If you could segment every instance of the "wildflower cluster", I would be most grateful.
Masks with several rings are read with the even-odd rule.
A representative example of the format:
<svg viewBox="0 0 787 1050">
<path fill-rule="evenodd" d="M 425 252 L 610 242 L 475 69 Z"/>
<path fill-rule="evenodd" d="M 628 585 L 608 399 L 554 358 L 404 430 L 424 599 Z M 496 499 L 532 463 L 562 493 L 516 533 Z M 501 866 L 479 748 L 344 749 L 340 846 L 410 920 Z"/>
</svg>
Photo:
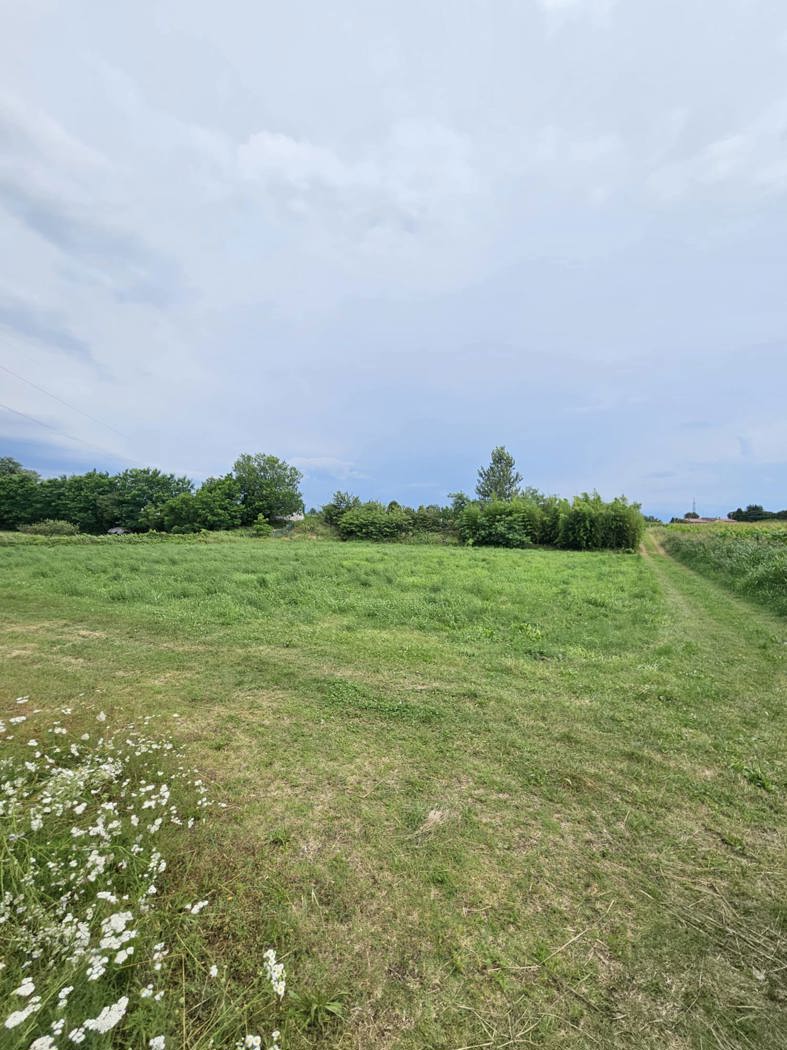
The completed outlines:
<svg viewBox="0 0 787 1050">
<path fill-rule="evenodd" d="M 128 1042 L 138 1046 L 140 1033 L 150 1050 L 169 1048 L 167 1029 L 179 1009 L 166 1001 L 170 945 L 182 924 L 191 924 L 212 902 L 206 899 L 183 907 L 161 892 L 167 866 L 164 850 L 190 831 L 211 804 L 204 783 L 177 763 L 173 742 L 149 735 L 149 720 L 108 733 L 102 711 L 92 732 L 73 731 L 61 718 L 25 739 L 27 725 L 39 722 L 40 711 L 28 711 L 26 696 L 17 700 L 19 714 L 0 720 L 0 738 L 7 756 L 0 758 L 0 938 L 3 948 L 0 975 L 0 1040 L 4 1050 L 61 1050 L 81 1045 L 99 1046 L 103 1034 L 136 1033 Z M 271 952 L 264 965 L 273 990 L 280 998 L 284 991 L 284 971 Z M 219 972 L 209 959 L 204 970 L 212 976 Z"/>
</svg>

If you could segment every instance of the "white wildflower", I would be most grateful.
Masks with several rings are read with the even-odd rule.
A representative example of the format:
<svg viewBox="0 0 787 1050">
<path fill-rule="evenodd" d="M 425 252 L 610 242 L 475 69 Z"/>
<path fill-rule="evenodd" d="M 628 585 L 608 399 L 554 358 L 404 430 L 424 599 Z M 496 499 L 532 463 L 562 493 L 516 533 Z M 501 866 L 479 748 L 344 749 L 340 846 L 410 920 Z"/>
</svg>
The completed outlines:
<svg viewBox="0 0 787 1050">
<path fill-rule="evenodd" d="M 209 972 L 209 977 L 213 978 L 217 977 L 218 973 L 218 968 L 215 964 L 210 967 Z"/>
<path fill-rule="evenodd" d="M 61 989 L 58 995 L 58 1008 L 65 1008 L 69 995 L 73 990 L 73 986 L 66 986 Z"/>
<path fill-rule="evenodd" d="M 165 1035 L 158 1035 L 160 1036 L 152 1037 L 149 1041 L 149 1046 L 150 1050 L 165 1050 Z"/>
<path fill-rule="evenodd" d="M 25 1008 L 21 1010 L 12 1012 L 5 1020 L 4 1026 L 9 1029 L 16 1027 L 40 1009 L 41 999 L 39 996 L 34 996 Z"/>
<path fill-rule="evenodd" d="M 21 985 L 17 988 L 16 988 L 12 994 L 16 994 L 18 996 L 26 998 L 30 996 L 35 990 L 35 985 L 30 977 L 25 977 Z"/>
<path fill-rule="evenodd" d="M 116 1003 L 104 1008 L 96 1018 L 85 1020 L 83 1028 L 101 1033 L 104 1033 L 116 1026 L 125 1014 L 129 1001 L 127 996 L 123 996 Z"/>
<path fill-rule="evenodd" d="M 286 975 L 284 965 L 277 962 L 275 951 L 272 949 L 267 949 L 263 956 L 265 971 L 267 977 L 275 994 L 282 998 L 286 990 Z"/>
</svg>

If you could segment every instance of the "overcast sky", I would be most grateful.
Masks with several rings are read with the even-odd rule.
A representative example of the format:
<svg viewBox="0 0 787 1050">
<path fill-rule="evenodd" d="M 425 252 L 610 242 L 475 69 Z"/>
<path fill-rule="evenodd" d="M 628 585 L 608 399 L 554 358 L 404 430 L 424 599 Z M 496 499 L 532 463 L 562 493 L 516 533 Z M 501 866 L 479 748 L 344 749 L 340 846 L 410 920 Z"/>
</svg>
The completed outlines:
<svg viewBox="0 0 787 1050">
<path fill-rule="evenodd" d="M 787 4 L 782 0 L 286 0 L 139 0 L 125 4 L 78 0 L 0 0 L 0 450 L 46 473 L 150 464 L 199 478 L 227 471 L 240 451 L 272 451 L 302 467 L 307 505 L 321 504 L 336 488 L 417 505 L 474 485 L 476 469 L 497 443 L 509 447 L 528 483 L 567 495 L 595 486 L 607 497 L 622 491 L 656 513 L 724 512 L 744 501 L 787 507 Z"/>
</svg>

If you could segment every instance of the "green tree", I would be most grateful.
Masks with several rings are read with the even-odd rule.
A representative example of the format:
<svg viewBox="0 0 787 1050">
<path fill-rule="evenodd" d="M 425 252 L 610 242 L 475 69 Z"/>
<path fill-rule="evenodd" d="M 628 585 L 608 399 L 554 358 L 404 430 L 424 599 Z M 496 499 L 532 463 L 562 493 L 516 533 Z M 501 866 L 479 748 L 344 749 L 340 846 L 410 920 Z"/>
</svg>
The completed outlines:
<svg viewBox="0 0 787 1050">
<path fill-rule="evenodd" d="M 210 530 L 231 529 L 240 526 L 242 517 L 241 490 L 237 481 L 231 474 L 218 478 L 207 478 L 194 495 L 195 513 L 195 520 L 199 527 Z"/>
<path fill-rule="evenodd" d="M 163 473 L 155 468 L 133 468 L 116 475 L 112 480 L 111 492 L 99 499 L 99 506 L 106 522 L 132 530 L 148 529 L 151 512 L 161 507 L 169 500 L 179 495 L 192 492 L 192 483 L 188 478 Z"/>
<path fill-rule="evenodd" d="M 229 475 L 224 477 L 207 479 L 195 493 L 185 492 L 175 496 L 158 506 L 150 504 L 142 511 L 141 522 L 144 527 L 161 531 L 192 532 L 202 529 L 208 530 L 231 529 L 239 526 L 241 518 L 240 490 L 235 478 Z"/>
<path fill-rule="evenodd" d="M 275 456 L 259 453 L 255 455 L 245 454 L 240 456 L 234 464 L 234 476 L 239 486 L 241 507 L 241 524 L 251 525 L 261 513 L 269 521 L 276 518 L 286 517 L 303 510 L 303 500 L 299 488 L 303 475 L 298 469 Z"/>
<path fill-rule="evenodd" d="M 323 520 L 329 525 L 335 527 L 343 514 L 347 511 L 361 506 L 361 501 L 359 497 L 348 492 L 339 490 L 335 492 L 330 503 L 325 504 L 322 509 Z"/>
<path fill-rule="evenodd" d="M 518 486 L 523 479 L 521 474 L 516 471 L 514 459 L 503 446 L 498 446 L 492 452 L 489 467 L 479 469 L 476 490 L 479 500 L 485 502 L 493 500 L 508 501 L 514 498 L 518 492 Z"/>
<path fill-rule="evenodd" d="M 92 471 L 85 474 L 53 479 L 60 484 L 53 486 L 49 496 L 49 501 L 52 505 L 47 516 L 52 516 L 54 510 L 58 510 L 59 516 L 78 525 L 82 531 L 92 533 L 106 532 L 114 523 L 106 514 L 106 507 L 113 490 L 114 479 L 104 472 Z"/>
<path fill-rule="evenodd" d="M 472 501 L 471 497 L 461 491 L 449 493 L 448 497 L 451 502 L 450 509 L 451 513 L 457 518 L 462 512 Z"/>
<path fill-rule="evenodd" d="M 0 529 L 15 529 L 18 525 L 28 523 L 37 519 L 37 496 L 39 485 L 39 479 L 34 473 L 26 471 L 5 470 L 0 472 Z"/>
<path fill-rule="evenodd" d="M 756 504 L 753 505 L 749 504 L 744 510 L 739 507 L 737 510 L 729 512 L 728 516 L 734 520 L 749 522 L 763 521 L 778 516 L 775 514 L 765 510 L 763 506 Z"/>
<path fill-rule="evenodd" d="M 34 478 L 39 477 L 35 471 L 25 468 L 17 461 L 11 457 L 0 457 L 0 476 L 9 475 L 27 475 Z"/>
</svg>

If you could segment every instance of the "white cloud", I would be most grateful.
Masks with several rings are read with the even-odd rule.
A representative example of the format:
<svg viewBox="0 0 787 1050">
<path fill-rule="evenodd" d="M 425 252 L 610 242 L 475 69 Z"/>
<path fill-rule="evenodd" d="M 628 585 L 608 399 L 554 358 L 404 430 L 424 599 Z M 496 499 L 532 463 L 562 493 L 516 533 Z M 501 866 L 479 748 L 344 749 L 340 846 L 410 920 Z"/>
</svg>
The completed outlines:
<svg viewBox="0 0 787 1050">
<path fill-rule="evenodd" d="M 362 241 L 382 228 L 408 237 L 424 229 L 452 224 L 459 206 L 472 206 L 472 198 L 482 190 L 472 162 L 472 145 L 469 140 L 435 121 L 411 120 L 396 122 L 384 138 L 366 144 L 354 157 L 345 158 L 329 148 L 277 132 L 263 130 L 254 133 L 238 147 L 238 166 L 241 177 L 269 193 L 285 212 L 331 228 L 340 222 L 348 234 Z"/>
<path fill-rule="evenodd" d="M 322 476 L 341 481 L 356 480 L 366 478 L 365 474 L 361 472 L 353 462 L 330 456 L 314 456 L 310 457 L 296 456 L 291 458 L 291 462 L 307 476 Z"/>
<path fill-rule="evenodd" d="M 787 99 L 770 106 L 756 118 L 743 127 L 732 131 L 702 147 L 687 158 L 669 161 L 651 174 L 650 183 L 657 194 L 667 201 L 692 193 L 705 193 L 737 187 L 741 190 L 759 190 L 777 193 L 787 191 Z"/>
<path fill-rule="evenodd" d="M 618 4 L 620 0 L 536 0 L 539 5 L 550 19 L 558 24 L 564 22 L 567 17 L 577 15 L 589 17 L 597 21 L 606 21 Z"/>
</svg>

